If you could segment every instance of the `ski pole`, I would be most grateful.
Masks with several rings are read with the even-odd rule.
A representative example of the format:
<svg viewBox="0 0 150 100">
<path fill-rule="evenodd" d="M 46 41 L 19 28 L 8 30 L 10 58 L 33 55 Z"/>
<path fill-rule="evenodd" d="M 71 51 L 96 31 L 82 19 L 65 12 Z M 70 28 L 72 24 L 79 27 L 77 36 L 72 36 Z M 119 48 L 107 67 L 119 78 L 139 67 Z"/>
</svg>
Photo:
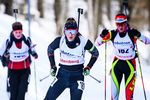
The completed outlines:
<svg viewBox="0 0 150 100">
<path fill-rule="evenodd" d="M 35 62 L 35 58 L 34 61 L 34 70 L 35 82 L 35 87 L 36 99 L 37 100 L 37 88 L 36 75 L 36 71 Z"/>
<path fill-rule="evenodd" d="M 107 42 L 105 37 L 105 100 L 106 100 L 106 59 L 107 55 L 106 57 L 107 53 Z"/>
<path fill-rule="evenodd" d="M 45 79 L 49 77 L 51 75 L 48 75 L 44 77 L 45 78 L 40 79 L 40 83 L 41 82 Z"/>
<path fill-rule="evenodd" d="M 126 1 L 123 2 L 123 3 L 125 11 L 125 14 L 127 18 L 128 19 L 127 14 L 127 11 L 126 10 L 128 6 L 128 2 Z M 127 19 L 126 24 L 128 24 L 128 21 Z"/>
<path fill-rule="evenodd" d="M 80 17 L 80 13 L 83 14 L 83 9 L 82 8 L 78 8 L 78 30 L 79 32 L 79 27 Z"/>
<path fill-rule="evenodd" d="M 18 9 L 13 9 L 13 11 L 15 15 L 15 20 L 17 23 L 17 17 Z"/>
<path fill-rule="evenodd" d="M 98 82 L 100 83 L 102 82 L 91 75 L 89 75 L 89 76 Z"/>
<path fill-rule="evenodd" d="M 145 100 L 147 100 L 145 89 L 144 84 L 142 72 L 140 60 L 138 50 L 137 44 L 135 44 L 136 48 L 137 54 L 139 65 L 139 66 L 141 77 L 143 89 Z"/>
<path fill-rule="evenodd" d="M 37 45 L 35 43 L 33 46 L 29 47 L 29 49 L 33 48 Z"/>
</svg>

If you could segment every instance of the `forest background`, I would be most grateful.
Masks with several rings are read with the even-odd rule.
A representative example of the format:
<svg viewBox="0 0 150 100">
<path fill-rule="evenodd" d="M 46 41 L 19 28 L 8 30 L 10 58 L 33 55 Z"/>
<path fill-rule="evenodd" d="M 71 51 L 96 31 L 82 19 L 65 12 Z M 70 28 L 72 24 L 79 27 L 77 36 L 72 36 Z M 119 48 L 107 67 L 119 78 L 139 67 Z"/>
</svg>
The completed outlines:
<svg viewBox="0 0 150 100">
<path fill-rule="evenodd" d="M 85 30 L 86 34 L 87 37 L 93 42 L 100 33 L 104 27 L 110 30 L 115 29 L 115 25 L 114 20 L 116 14 L 121 13 L 125 13 L 123 3 L 125 1 L 129 2 L 128 3 L 128 7 L 127 11 L 128 19 L 130 26 L 135 28 L 139 30 L 141 33 L 144 29 L 144 31 L 148 31 L 150 32 L 150 0 L 128 0 L 130 1 L 125 0 L 54 0 L 50 1 L 44 0 L 0 0 L 0 11 L 4 13 L 9 15 L 14 16 L 13 9 L 18 9 L 19 11 L 19 15 L 18 13 L 19 18 L 23 19 L 28 20 L 28 5 L 30 1 L 30 6 L 31 22 L 31 24 L 33 20 L 37 20 L 40 18 L 45 19 L 43 18 L 48 18 L 48 13 L 49 9 L 53 9 L 53 13 L 49 15 L 54 17 L 54 18 L 56 26 L 56 33 L 55 31 L 56 36 L 59 36 L 63 34 L 62 30 L 64 26 L 65 20 L 66 22 L 67 17 L 70 17 L 70 12 L 72 17 L 72 14 L 74 18 L 75 14 L 77 17 L 77 13 L 74 13 L 70 8 L 70 6 L 74 6 L 69 3 L 70 2 L 76 2 L 81 3 L 79 2 L 84 1 L 85 4 L 80 4 L 83 9 L 83 13 L 84 12 L 82 16 L 87 20 L 88 27 L 87 29 L 89 30 Z M 149 57 L 145 59 L 149 62 L 150 61 Z M 150 33 L 147 34 L 146 32 L 146 36 L 150 36 Z M 54 2 L 51 6 L 50 2 Z M 87 5 L 85 6 L 82 5 Z M 107 21 L 104 20 L 109 20 Z"/>
</svg>

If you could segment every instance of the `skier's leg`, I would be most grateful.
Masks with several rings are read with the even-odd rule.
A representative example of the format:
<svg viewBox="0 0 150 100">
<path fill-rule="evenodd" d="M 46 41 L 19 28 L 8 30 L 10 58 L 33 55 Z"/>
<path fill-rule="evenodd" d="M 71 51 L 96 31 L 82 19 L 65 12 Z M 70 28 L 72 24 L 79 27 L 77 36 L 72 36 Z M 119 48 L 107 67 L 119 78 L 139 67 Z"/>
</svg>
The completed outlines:
<svg viewBox="0 0 150 100">
<path fill-rule="evenodd" d="M 59 95 L 64 91 L 66 87 L 66 83 L 65 83 L 63 78 L 58 78 L 60 79 L 54 78 L 54 80 L 51 84 L 49 89 L 46 95 L 44 100 L 56 100 Z"/>
<path fill-rule="evenodd" d="M 81 100 L 82 95 L 85 85 L 84 86 L 84 81 L 80 80 L 79 80 L 73 84 L 72 85 L 70 88 L 71 100 Z"/>
<path fill-rule="evenodd" d="M 119 71 L 118 67 L 122 67 L 120 65 L 119 59 L 115 59 L 117 60 L 114 60 L 111 71 L 111 99 L 114 100 L 118 100 L 119 97 L 120 85 L 122 79 L 122 75 L 123 75 L 121 71 L 120 73 L 120 69 Z"/>
<path fill-rule="evenodd" d="M 23 71 L 21 75 L 20 76 L 19 88 L 17 100 L 24 100 L 25 98 L 25 94 L 27 90 L 29 82 L 30 76 L 30 68 L 26 69 L 23 69 Z"/>
<path fill-rule="evenodd" d="M 55 77 L 49 88 L 49 90 L 48 90 L 44 100 L 56 100 L 59 95 L 67 88 L 68 82 L 68 73 L 67 73 L 61 68 L 60 68 L 56 77 L 56 79 Z"/>
<path fill-rule="evenodd" d="M 18 73 L 14 73 L 13 71 L 9 69 L 10 71 L 10 81 L 9 79 L 10 87 L 10 100 L 17 100 L 18 92 L 18 84 L 19 82 L 18 77 Z"/>
<path fill-rule="evenodd" d="M 133 99 L 133 95 L 135 83 L 136 77 L 134 71 L 135 73 L 136 67 L 135 68 L 136 64 L 135 66 L 135 60 L 131 60 L 127 61 L 128 66 L 128 70 L 125 74 L 125 86 L 126 96 L 126 100 L 132 100 Z"/>
<path fill-rule="evenodd" d="M 9 76 L 9 71 L 8 69 L 7 78 L 7 82 L 6 80 L 7 84 L 7 92 L 10 92 L 10 85 L 9 81 L 10 77 L 9 78 L 10 74 Z"/>
</svg>

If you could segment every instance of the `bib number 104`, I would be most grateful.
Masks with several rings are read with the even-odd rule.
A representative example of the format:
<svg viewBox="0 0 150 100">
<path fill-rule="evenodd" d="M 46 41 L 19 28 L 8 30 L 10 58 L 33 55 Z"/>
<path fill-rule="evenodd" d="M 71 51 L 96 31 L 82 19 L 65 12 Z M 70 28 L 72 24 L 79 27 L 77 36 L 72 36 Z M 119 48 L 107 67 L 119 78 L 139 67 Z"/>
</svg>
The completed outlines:
<svg viewBox="0 0 150 100">
<path fill-rule="evenodd" d="M 119 53 L 129 53 L 129 49 L 124 50 L 126 49 L 118 49 Z"/>
</svg>

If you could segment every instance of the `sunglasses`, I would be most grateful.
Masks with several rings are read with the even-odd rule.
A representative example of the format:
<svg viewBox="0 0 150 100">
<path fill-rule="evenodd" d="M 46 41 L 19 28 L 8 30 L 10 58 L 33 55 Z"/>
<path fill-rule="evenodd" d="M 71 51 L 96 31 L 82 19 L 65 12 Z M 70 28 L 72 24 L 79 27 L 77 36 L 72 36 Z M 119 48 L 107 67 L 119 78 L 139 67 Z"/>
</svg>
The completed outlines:
<svg viewBox="0 0 150 100">
<path fill-rule="evenodd" d="M 116 23 L 116 26 L 119 26 L 117 27 L 121 26 L 125 26 L 126 24 L 126 22 L 122 23 Z"/>
<path fill-rule="evenodd" d="M 77 29 L 66 29 L 65 32 L 67 34 L 71 34 L 69 33 L 74 34 L 77 32 Z"/>
</svg>

